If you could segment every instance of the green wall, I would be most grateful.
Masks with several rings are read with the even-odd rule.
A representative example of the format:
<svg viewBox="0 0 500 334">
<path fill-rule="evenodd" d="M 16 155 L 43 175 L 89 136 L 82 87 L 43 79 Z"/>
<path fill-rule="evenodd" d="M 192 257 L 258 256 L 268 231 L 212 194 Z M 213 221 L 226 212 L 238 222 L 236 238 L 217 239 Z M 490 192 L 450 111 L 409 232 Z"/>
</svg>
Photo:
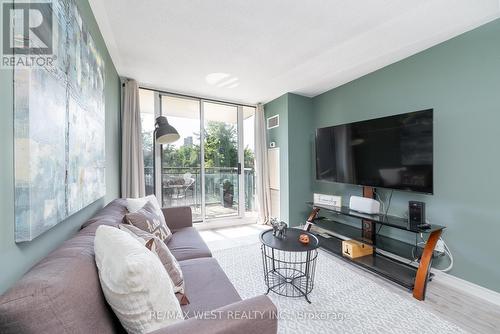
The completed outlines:
<svg viewBox="0 0 500 334">
<path fill-rule="evenodd" d="M 266 119 L 275 115 L 279 115 L 280 126 L 272 129 L 267 130 L 267 139 L 268 145 L 272 142 L 276 142 L 276 147 L 280 147 L 280 218 L 284 221 L 289 222 L 289 173 L 288 154 L 289 143 L 288 126 L 288 94 L 286 94 L 270 102 L 264 106 Z"/>
<path fill-rule="evenodd" d="M 88 26 L 97 45 L 106 63 L 106 85 L 105 89 L 106 99 L 106 175 L 107 193 L 105 197 L 77 213 L 30 242 L 18 244 L 14 243 L 14 213 L 13 124 L 13 75 L 12 70 L 0 69 L 0 110 L 1 114 L 0 131 L 0 154 L 1 158 L 0 181 L 0 187 L 2 191 L 0 197 L 0 211 L 2 215 L 0 222 L 0 267 L 2 268 L 0 276 L 0 295 L 30 268 L 42 258 L 79 230 L 80 226 L 98 210 L 111 200 L 119 196 L 120 188 L 120 81 L 87 0 L 77 0 L 83 18 Z M 0 14 L 0 27 L 3 22 Z"/>
<path fill-rule="evenodd" d="M 280 127 L 267 130 L 268 142 L 276 142 L 276 146 L 280 148 L 280 218 L 291 226 L 296 226 L 302 224 L 307 216 L 308 206 L 304 203 L 312 198 L 312 187 L 311 180 L 312 176 L 311 161 L 312 156 L 311 152 L 314 139 L 311 131 L 312 123 L 312 99 L 291 93 L 288 93 L 264 105 L 266 118 L 279 114 L 280 122 Z"/>
<path fill-rule="evenodd" d="M 312 99 L 294 94 L 288 94 L 288 106 L 289 114 L 288 118 L 289 144 L 289 171 L 288 175 L 289 179 L 289 221 L 291 226 L 297 226 L 304 223 L 311 210 L 305 203 L 311 200 L 313 195 L 311 182 L 312 176 L 312 165 L 313 155 L 311 154 L 314 143 L 314 133 L 310 131 L 313 121 Z"/>
<path fill-rule="evenodd" d="M 500 292 L 500 257 L 497 246 L 500 227 L 500 209 L 498 190 L 500 186 L 499 168 L 500 160 L 500 20 L 497 20 L 337 88 L 331 90 L 312 99 L 311 126 L 307 132 L 307 118 L 293 118 L 298 115 L 305 116 L 293 111 L 298 102 L 292 93 L 266 104 L 266 116 L 278 113 L 285 115 L 286 128 L 268 131 L 269 140 L 275 139 L 279 147 L 286 147 L 286 152 L 281 153 L 282 182 L 286 177 L 289 194 L 282 194 L 281 205 L 286 207 L 287 219 L 301 222 L 305 219 L 302 198 L 295 198 L 296 194 L 302 193 L 311 200 L 310 189 L 321 193 L 342 195 L 344 204 L 348 202 L 350 195 L 361 195 L 361 187 L 315 181 L 312 172 L 314 168 L 314 146 L 309 144 L 309 151 L 304 154 L 301 150 L 307 150 L 305 143 L 312 142 L 316 128 L 425 109 L 434 108 L 435 125 L 434 144 L 435 153 L 434 182 L 435 194 L 431 196 L 395 191 L 389 213 L 397 215 L 405 215 L 409 199 L 426 201 L 428 218 L 434 223 L 448 226 L 442 237 L 451 249 L 455 259 L 454 267 L 450 274 Z M 383 229 L 381 233 L 390 233 L 395 237 L 414 241 L 414 235 Z M 312 174 L 307 183 L 302 176 Z M 443 260 L 438 266 L 447 266 L 447 261 Z M 307 98 L 302 97 L 302 103 L 307 104 Z M 389 192 L 381 190 L 382 196 Z"/>
<path fill-rule="evenodd" d="M 500 224 L 499 195 L 500 179 L 498 175 L 500 158 L 500 19 L 399 62 L 318 96 L 313 99 L 315 115 L 313 128 L 379 117 L 434 107 L 435 155 L 434 179 L 435 193 L 432 197 L 395 191 L 390 212 L 401 215 L 406 211 L 408 200 L 421 200 L 427 203 L 427 217 L 434 223 L 448 226 L 443 236 L 455 258 L 454 268 L 450 273 L 459 277 L 500 292 L 500 256 L 496 246 Z M 361 189 L 357 187 L 318 182 L 314 182 L 314 191 L 344 195 L 344 201 L 348 201 L 348 195 L 361 194 Z"/>
</svg>

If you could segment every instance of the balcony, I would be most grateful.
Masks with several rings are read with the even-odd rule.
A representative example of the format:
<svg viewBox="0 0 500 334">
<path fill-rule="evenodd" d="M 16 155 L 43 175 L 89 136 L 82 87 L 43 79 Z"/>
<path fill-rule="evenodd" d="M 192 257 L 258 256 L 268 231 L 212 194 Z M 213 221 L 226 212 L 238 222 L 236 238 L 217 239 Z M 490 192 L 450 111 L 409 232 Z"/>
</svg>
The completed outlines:
<svg viewBox="0 0 500 334">
<path fill-rule="evenodd" d="M 163 207 L 189 206 L 192 208 L 194 221 L 202 221 L 202 195 L 201 168 L 183 167 L 163 167 L 162 172 L 162 201 Z M 238 173 L 237 168 L 213 167 L 205 168 L 205 218 L 210 219 L 235 216 L 238 216 L 239 210 L 239 196 Z M 255 207 L 255 174 L 253 168 L 244 168 L 244 174 L 245 210 L 247 215 L 254 215 Z M 153 167 L 146 167 L 145 172 L 146 194 L 153 194 Z"/>
</svg>

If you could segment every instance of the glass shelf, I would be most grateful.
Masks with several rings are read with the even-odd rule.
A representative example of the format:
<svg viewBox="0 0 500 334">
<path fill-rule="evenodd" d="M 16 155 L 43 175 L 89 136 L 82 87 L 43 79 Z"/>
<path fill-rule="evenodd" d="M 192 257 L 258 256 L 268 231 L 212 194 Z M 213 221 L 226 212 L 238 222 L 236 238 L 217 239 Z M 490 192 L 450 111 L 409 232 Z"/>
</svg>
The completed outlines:
<svg viewBox="0 0 500 334">
<path fill-rule="evenodd" d="M 379 224 L 415 233 L 429 233 L 440 230 L 444 229 L 446 227 L 439 225 L 431 224 L 430 228 L 424 229 L 409 225 L 408 219 L 403 218 L 395 216 L 380 214 L 367 214 L 359 212 L 352 210 L 348 207 L 337 207 L 322 205 L 315 204 L 311 202 L 307 202 L 307 204 L 313 207 L 323 209 L 335 214 L 366 220 Z"/>
<path fill-rule="evenodd" d="M 326 233 L 339 238 L 340 239 L 353 239 L 361 242 L 370 244 L 372 241 L 364 239 L 362 229 L 340 222 L 325 219 L 315 221 L 312 230 L 315 233 L 321 235 L 321 231 L 318 231 L 318 228 Z M 378 234 L 376 238 L 375 248 L 398 256 L 410 260 L 422 255 L 422 247 L 420 247 L 414 243 L 410 243 Z M 443 255 L 443 253 L 434 252 L 434 257 L 438 257 Z"/>
<path fill-rule="evenodd" d="M 310 206 L 326 211 L 328 218 L 315 219 L 311 228 L 311 232 L 315 233 L 320 241 L 320 247 L 348 262 L 392 281 L 411 290 L 415 289 L 417 271 L 423 270 L 421 264 L 417 269 L 415 259 L 422 255 L 422 248 L 415 243 L 406 242 L 378 234 L 381 226 L 386 226 L 413 233 L 429 234 L 435 232 L 439 235 L 445 226 L 432 224 L 429 228 L 425 229 L 410 225 L 407 219 L 399 217 L 381 214 L 366 214 L 351 210 L 347 207 L 337 207 L 322 205 L 318 205 L 308 202 Z M 373 245 L 374 249 L 373 254 L 353 259 L 342 256 L 342 241 L 352 239 Z M 357 227 L 350 223 L 345 222 L 345 217 L 351 217 L 360 220 L 361 226 Z M 428 272 L 425 284 L 434 275 Z M 434 252 L 434 258 L 443 254 Z M 367 225 L 370 226 L 365 230 L 361 229 Z"/>
<path fill-rule="evenodd" d="M 321 247 L 348 262 L 356 265 L 386 278 L 410 290 L 413 290 L 417 269 L 417 268 L 409 265 L 389 258 L 381 254 L 376 253 L 369 255 L 353 259 L 347 258 L 342 255 L 342 240 L 336 237 L 326 238 L 320 235 L 318 235 Z"/>
</svg>

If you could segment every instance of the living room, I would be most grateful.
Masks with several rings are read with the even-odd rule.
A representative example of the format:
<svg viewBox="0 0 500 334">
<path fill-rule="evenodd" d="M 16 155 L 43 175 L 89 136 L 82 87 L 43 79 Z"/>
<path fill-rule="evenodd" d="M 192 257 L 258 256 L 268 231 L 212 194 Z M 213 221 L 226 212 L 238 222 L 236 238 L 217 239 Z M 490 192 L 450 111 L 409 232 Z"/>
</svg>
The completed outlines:
<svg viewBox="0 0 500 334">
<path fill-rule="evenodd" d="M 353 1 L 233 1 L 211 2 L 61 0 L 23 1 L 2 2 L 2 64 L 0 68 L 2 187 L 0 238 L 0 333 L 400 333 L 496 333 L 500 327 L 500 258 L 495 244 L 499 220 L 497 175 L 500 110 L 500 4 L 499 0 Z"/>
</svg>

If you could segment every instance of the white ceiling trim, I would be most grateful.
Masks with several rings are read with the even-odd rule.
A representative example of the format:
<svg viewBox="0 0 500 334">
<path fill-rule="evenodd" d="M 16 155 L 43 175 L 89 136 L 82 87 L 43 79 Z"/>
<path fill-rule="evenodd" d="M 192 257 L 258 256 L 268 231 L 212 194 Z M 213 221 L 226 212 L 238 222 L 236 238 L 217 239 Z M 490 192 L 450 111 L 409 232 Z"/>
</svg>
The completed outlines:
<svg viewBox="0 0 500 334">
<path fill-rule="evenodd" d="M 248 103 L 240 101 L 234 101 L 206 96 L 199 95 L 195 95 L 184 92 L 180 92 L 163 88 L 153 86 L 146 83 L 139 83 L 139 87 L 150 90 L 159 92 L 161 94 L 171 95 L 175 97 L 184 98 L 203 101 L 207 102 L 211 102 L 224 104 L 238 106 L 249 107 L 256 108 L 258 103 Z"/>
<path fill-rule="evenodd" d="M 89 2 L 95 18 L 98 23 L 99 28 L 111 58 L 114 64 L 116 69 L 121 68 L 122 64 L 120 55 L 116 40 L 112 29 L 110 25 L 110 21 L 108 17 L 106 7 L 105 9 L 104 1 L 100 0 L 95 1 L 91 0 Z"/>
</svg>

